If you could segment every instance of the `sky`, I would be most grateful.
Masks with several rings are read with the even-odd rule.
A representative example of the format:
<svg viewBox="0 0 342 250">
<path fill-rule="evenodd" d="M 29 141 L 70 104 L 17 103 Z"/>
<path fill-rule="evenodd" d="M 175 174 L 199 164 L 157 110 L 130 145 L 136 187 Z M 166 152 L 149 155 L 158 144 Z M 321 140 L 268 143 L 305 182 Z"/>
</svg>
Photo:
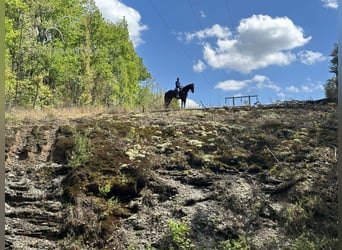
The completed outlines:
<svg viewBox="0 0 342 250">
<path fill-rule="evenodd" d="M 129 34 L 138 54 L 153 77 L 153 81 L 159 84 L 163 91 L 174 89 L 176 78 L 179 77 L 182 85 L 195 83 L 195 92 L 188 95 L 188 106 L 219 107 L 232 104 L 231 100 L 226 102 L 225 98 L 235 96 L 257 95 L 260 104 L 269 104 L 279 101 L 302 100 L 312 100 L 324 98 L 324 83 L 333 76 L 329 71 L 331 56 L 334 44 L 338 42 L 338 0 L 291 0 L 285 1 L 263 0 L 175 0 L 169 1 L 147 0 L 94 0 L 105 19 L 114 23 L 124 17 L 128 24 Z M 244 99 L 238 98 L 235 105 L 244 105 Z M 253 103 L 257 100 L 252 98 Z"/>
</svg>

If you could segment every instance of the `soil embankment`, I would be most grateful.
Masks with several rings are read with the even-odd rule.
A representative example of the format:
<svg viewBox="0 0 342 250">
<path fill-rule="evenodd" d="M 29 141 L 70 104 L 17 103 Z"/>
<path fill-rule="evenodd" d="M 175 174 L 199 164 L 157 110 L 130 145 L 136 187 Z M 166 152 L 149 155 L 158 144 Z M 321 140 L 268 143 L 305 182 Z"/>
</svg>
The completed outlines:
<svg viewBox="0 0 342 250">
<path fill-rule="evenodd" d="M 6 120 L 6 190 L 6 245 L 8 249 L 166 249 L 172 247 L 176 249 L 297 249 L 309 245 L 324 249 L 337 249 L 337 112 L 335 106 L 314 104 L 293 108 L 255 108 L 234 110 L 222 109 L 169 111 L 137 113 L 103 113 L 76 119 L 62 120 L 52 116 L 44 119 L 20 119 L 11 117 Z"/>
</svg>

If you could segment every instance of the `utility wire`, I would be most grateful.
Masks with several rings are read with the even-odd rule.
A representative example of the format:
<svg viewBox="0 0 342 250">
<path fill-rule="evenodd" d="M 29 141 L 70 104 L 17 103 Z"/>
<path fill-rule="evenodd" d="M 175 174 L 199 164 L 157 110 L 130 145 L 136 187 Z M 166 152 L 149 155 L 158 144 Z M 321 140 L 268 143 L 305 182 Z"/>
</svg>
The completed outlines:
<svg viewBox="0 0 342 250">
<path fill-rule="evenodd" d="M 148 2 L 150 2 L 152 7 L 164 25 L 170 32 L 173 37 L 177 42 L 176 44 L 178 45 L 178 46 L 190 61 L 192 62 L 193 60 L 191 56 L 185 49 L 185 48 L 178 43 L 178 40 L 176 36 L 172 30 L 171 28 L 163 17 L 158 10 L 154 4 L 152 0 Z"/>
<path fill-rule="evenodd" d="M 174 32 L 172 30 L 170 26 L 163 17 L 155 5 L 152 0 L 148 2 L 150 2 L 151 6 L 163 24 L 170 33 L 175 40 L 177 45 L 184 54 L 192 63 L 195 61 L 193 58 L 179 41 L 176 36 Z M 187 0 L 187 2 L 189 6 L 197 24 L 200 28 L 201 30 L 205 30 L 204 29 L 201 24 L 196 15 L 193 7 L 191 3 Z M 212 86 L 202 73 L 200 74 L 206 84 L 207 83 L 211 88 Z M 215 60 L 217 61 L 218 65 L 222 65 L 221 64 L 215 54 Z M 227 78 L 229 78 L 229 77 L 226 71 L 223 70 L 223 71 Z"/>
<path fill-rule="evenodd" d="M 192 12 L 192 14 L 194 17 L 200 29 L 200 30 L 204 30 L 203 26 L 200 23 L 194 10 L 193 6 L 189 0 L 187 0 L 187 2 Z M 215 54 L 215 59 L 218 65 L 220 65 L 222 68 L 222 64 L 219 61 L 216 55 Z M 227 73 L 224 70 L 224 72 L 228 78 L 228 76 Z"/>
<path fill-rule="evenodd" d="M 229 0 L 226 0 L 225 2 L 225 6 L 228 14 L 229 20 L 230 18 L 230 22 L 232 26 L 232 27 L 236 27 L 232 17 L 229 5 Z M 243 67 L 244 67 L 246 73 L 247 71 L 247 69 L 245 61 L 242 55 L 242 51 L 238 43 L 236 43 L 237 48 L 241 56 L 239 58 L 241 61 Z"/>
<path fill-rule="evenodd" d="M 194 18 L 197 23 L 198 27 L 202 30 L 204 30 L 204 29 L 199 20 L 194 10 L 193 6 L 189 0 L 187 0 L 187 4 L 188 4 L 191 10 L 192 14 L 194 17 Z M 205 82 L 209 85 L 212 87 L 211 84 L 209 84 L 209 82 L 203 74 L 202 73 L 200 74 L 204 81 Z M 216 55 L 215 58 L 216 60 Z"/>
<path fill-rule="evenodd" d="M 150 1 L 151 5 L 154 10 L 157 14 L 164 25 L 170 32 L 175 40 L 176 40 L 177 44 L 184 53 L 188 58 L 191 62 L 192 64 L 195 60 L 193 58 L 179 41 L 177 38 L 169 25 L 160 13 L 154 4 L 152 0 Z M 206 78 L 205 78 L 203 74 L 200 74 L 200 75 L 203 79 L 204 82 L 211 87 L 213 87 Z M 197 21 L 200 26 L 198 19 Z"/>
<path fill-rule="evenodd" d="M 193 5 L 191 4 L 191 0 L 187 0 L 187 2 L 191 10 L 193 17 L 194 15 L 195 22 L 196 20 L 198 27 L 199 25 L 200 30 L 204 30 L 204 28 L 201 24 L 201 23 L 198 18 L 194 9 Z M 206 82 L 212 87 L 213 87 L 206 78 L 202 73 L 200 74 L 201 76 L 204 80 Z M 218 65 L 222 66 L 221 62 L 219 62 L 219 60 L 215 54 L 215 61 L 216 61 Z M 229 79 L 229 76 L 225 70 L 223 70 L 223 72 L 226 78 Z M 203 103 L 202 105 L 204 106 Z"/>
</svg>

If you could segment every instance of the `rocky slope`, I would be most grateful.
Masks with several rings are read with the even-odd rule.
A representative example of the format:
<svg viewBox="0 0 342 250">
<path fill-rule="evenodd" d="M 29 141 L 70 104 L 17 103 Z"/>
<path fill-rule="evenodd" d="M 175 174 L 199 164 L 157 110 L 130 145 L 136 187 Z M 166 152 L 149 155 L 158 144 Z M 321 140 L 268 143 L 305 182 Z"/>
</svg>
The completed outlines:
<svg viewBox="0 0 342 250">
<path fill-rule="evenodd" d="M 336 107 L 329 105 L 306 105 L 297 107 L 193 110 L 184 110 L 136 113 L 103 113 L 83 118 L 64 120 L 49 116 L 40 120 L 11 118 L 6 120 L 6 245 L 8 249 L 269 249 L 303 249 L 303 245 L 311 249 L 337 249 L 337 116 Z"/>
</svg>

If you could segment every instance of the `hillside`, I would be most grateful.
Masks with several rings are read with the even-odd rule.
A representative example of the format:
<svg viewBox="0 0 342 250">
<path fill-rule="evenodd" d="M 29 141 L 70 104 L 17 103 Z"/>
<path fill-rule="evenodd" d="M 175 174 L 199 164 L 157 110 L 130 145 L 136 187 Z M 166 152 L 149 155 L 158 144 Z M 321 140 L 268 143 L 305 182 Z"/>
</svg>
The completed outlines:
<svg viewBox="0 0 342 250">
<path fill-rule="evenodd" d="M 6 118 L 6 227 L 6 249 L 250 249 L 305 249 L 337 249 L 337 111 L 334 105 L 304 105 L 293 107 L 246 108 L 239 109 L 177 110 L 139 113 L 135 112 L 103 112 L 71 119 L 63 119 L 51 114 L 38 119 L 30 117 L 22 118 L 9 114 Z"/>
</svg>

